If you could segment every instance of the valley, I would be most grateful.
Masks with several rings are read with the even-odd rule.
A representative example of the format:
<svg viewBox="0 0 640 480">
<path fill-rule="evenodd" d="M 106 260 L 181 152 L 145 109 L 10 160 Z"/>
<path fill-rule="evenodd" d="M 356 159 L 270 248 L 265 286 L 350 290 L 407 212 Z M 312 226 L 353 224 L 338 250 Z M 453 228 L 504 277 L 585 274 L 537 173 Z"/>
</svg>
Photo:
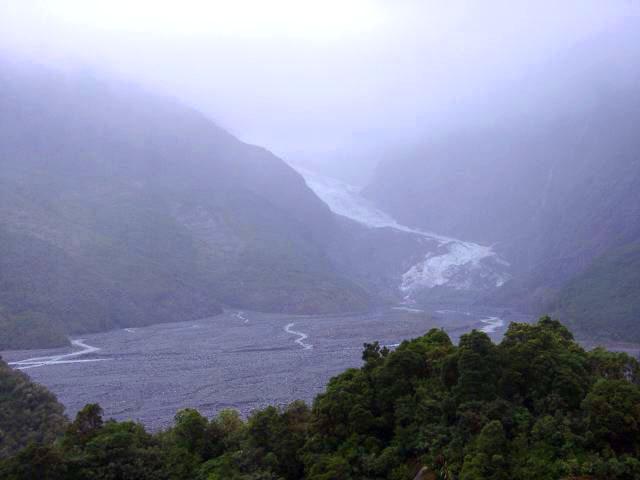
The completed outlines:
<svg viewBox="0 0 640 480">
<path fill-rule="evenodd" d="M 509 321 L 528 321 L 530 317 L 496 310 L 470 310 L 446 306 L 435 306 L 432 314 L 403 306 L 368 314 L 347 316 L 342 315 L 300 316 L 229 310 L 218 316 L 196 321 L 155 325 L 132 329 L 121 329 L 85 336 L 75 341 L 73 349 L 3 352 L 3 358 L 15 368 L 22 369 L 35 381 L 48 387 L 67 408 L 67 414 L 72 416 L 87 403 L 99 402 L 107 418 L 140 420 L 145 426 L 155 430 L 170 425 L 176 412 L 182 408 L 193 407 L 209 417 L 226 408 L 234 408 L 247 416 L 252 410 L 270 405 L 283 405 L 297 399 L 310 401 L 325 388 L 329 379 L 347 368 L 360 367 L 363 344 L 377 341 L 392 349 L 403 340 L 421 335 L 433 327 L 443 327 L 454 339 L 473 328 L 482 329 L 495 339 L 501 338 Z"/>
<path fill-rule="evenodd" d="M 291 2 L 144 2 L 89 2 L 62 0 L 0 3 L 0 480 L 640 480 L 640 2 L 576 0 L 565 2 Z"/>
</svg>

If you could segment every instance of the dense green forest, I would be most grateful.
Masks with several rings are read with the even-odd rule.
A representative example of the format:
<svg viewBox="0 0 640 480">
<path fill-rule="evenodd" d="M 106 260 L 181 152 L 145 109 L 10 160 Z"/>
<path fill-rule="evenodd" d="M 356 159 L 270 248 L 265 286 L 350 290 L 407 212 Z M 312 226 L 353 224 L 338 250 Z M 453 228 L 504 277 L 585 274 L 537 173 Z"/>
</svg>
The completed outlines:
<svg viewBox="0 0 640 480">
<path fill-rule="evenodd" d="M 0 459 L 12 455 L 30 443 L 45 444 L 52 442 L 64 432 L 68 422 L 63 413 L 65 408 L 58 403 L 54 395 L 49 392 L 45 387 L 32 383 L 26 375 L 9 367 L 0 357 Z"/>
<path fill-rule="evenodd" d="M 177 413 L 173 428 L 153 434 L 134 422 L 103 421 L 99 405 L 87 405 L 54 443 L 49 435 L 26 435 L 15 429 L 4 433 L 4 439 L 19 434 L 18 443 L 34 440 L 19 453 L 0 462 L 0 479 L 119 479 L 286 480 L 411 479 L 420 471 L 423 479 L 640 479 L 640 365 L 628 355 L 597 349 L 587 352 L 573 340 L 572 334 L 558 322 L 544 316 L 536 325 L 512 323 L 500 344 L 494 344 L 485 333 L 474 331 L 462 336 L 457 347 L 443 331 L 435 329 L 390 351 L 376 343 L 364 345 L 362 368 L 348 370 L 332 379 L 310 408 L 300 401 L 283 408 L 269 407 L 253 413 L 245 422 L 235 411 L 223 411 L 210 421 L 191 408 Z M 23 394 L 7 403 L 13 392 L 4 385 L 24 381 L 22 374 L 10 374 L 2 368 L 3 430 L 9 409 L 20 411 Z M 38 408 L 22 410 L 27 426 L 38 420 Z"/>
</svg>

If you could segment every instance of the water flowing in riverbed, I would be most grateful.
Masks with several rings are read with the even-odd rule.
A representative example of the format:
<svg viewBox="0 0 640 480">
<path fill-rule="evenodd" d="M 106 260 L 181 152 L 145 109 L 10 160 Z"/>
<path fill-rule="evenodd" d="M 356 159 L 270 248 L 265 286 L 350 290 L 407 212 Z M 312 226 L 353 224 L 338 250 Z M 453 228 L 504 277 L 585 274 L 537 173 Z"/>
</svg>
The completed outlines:
<svg viewBox="0 0 640 480">
<path fill-rule="evenodd" d="M 297 399 L 310 400 L 324 389 L 329 379 L 347 368 L 361 366 L 362 344 L 376 341 L 393 349 L 404 340 L 421 335 L 434 327 L 444 327 L 454 339 L 473 328 L 490 328 L 491 335 L 498 339 L 505 328 L 495 322 L 490 325 L 487 320 L 501 312 L 459 312 L 454 307 L 443 313 L 430 313 L 402 307 L 365 315 L 295 316 L 238 311 L 230 311 L 216 317 L 196 321 L 125 329 L 85 336 L 75 341 L 71 348 L 45 351 L 4 352 L 3 357 L 54 392 L 72 415 L 87 403 L 99 402 L 103 407 L 107 417 L 140 420 L 153 429 L 169 425 L 178 409 L 195 407 L 210 416 L 224 408 L 236 408 L 246 415 L 253 409 L 271 404 L 285 404 Z"/>
</svg>

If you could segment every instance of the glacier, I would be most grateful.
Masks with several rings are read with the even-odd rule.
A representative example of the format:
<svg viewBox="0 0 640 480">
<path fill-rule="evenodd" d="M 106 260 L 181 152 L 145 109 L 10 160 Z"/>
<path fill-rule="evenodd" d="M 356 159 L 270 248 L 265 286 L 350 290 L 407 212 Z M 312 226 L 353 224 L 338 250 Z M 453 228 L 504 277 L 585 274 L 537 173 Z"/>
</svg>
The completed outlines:
<svg viewBox="0 0 640 480">
<path fill-rule="evenodd" d="M 308 187 L 335 213 L 351 219 L 372 228 L 382 228 L 387 227 L 409 232 L 416 231 L 398 223 L 390 216 L 377 208 L 368 200 L 360 194 L 361 188 L 355 186 L 334 178 L 318 174 L 304 168 L 296 168 L 303 177 Z"/>
<path fill-rule="evenodd" d="M 457 240 L 450 240 L 441 244 L 442 253 L 426 253 L 424 260 L 414 265 L 402 276 L 401 291 L 409 294 L 418 288 L 431 288 L 441 286 L 462 290 L 472 289 L 482 283 L 487 287 L 501 287 L 509 277 L 504 271 L 509 264 L 499 257 L 490 247 Z"/>
<path fill-rule="evenodd" d="M 448 237 L 401 224 L 388 214 L 380 210 L 361 194 L 360 188 L 340 180 L 316 173 L 304 168 L 293 166 L 303 176 L 308 186 L 334 213 L 346 217 L 370 228 L 389 228 L 426 238 L 438 247 L 426 252 L 422 260 L 412 266 L 403 274 L 398 289 L 403 293 L 405 301 L 411 301 L 413 295 L 420 290 L 443 287 L 459 290 L 469 290 L 501 287 L 510 277 L 508 272 L 509 264 L 494 251 L 492 247 Z"/>
</svg>

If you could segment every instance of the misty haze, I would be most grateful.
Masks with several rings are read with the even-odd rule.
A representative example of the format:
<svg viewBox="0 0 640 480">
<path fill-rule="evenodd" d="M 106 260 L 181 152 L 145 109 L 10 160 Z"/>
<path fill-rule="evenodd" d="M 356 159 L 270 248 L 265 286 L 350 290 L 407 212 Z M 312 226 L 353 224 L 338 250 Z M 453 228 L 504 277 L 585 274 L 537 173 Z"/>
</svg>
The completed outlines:
<svg viewBox="0 0 640 480">
<path fill-rule="evenodd" d="M 640 4 L 634 0 L 501 1 L 273 0 L 0 1 L 0 479 L 327 480 L 640 479 Z"/>
</svg>

